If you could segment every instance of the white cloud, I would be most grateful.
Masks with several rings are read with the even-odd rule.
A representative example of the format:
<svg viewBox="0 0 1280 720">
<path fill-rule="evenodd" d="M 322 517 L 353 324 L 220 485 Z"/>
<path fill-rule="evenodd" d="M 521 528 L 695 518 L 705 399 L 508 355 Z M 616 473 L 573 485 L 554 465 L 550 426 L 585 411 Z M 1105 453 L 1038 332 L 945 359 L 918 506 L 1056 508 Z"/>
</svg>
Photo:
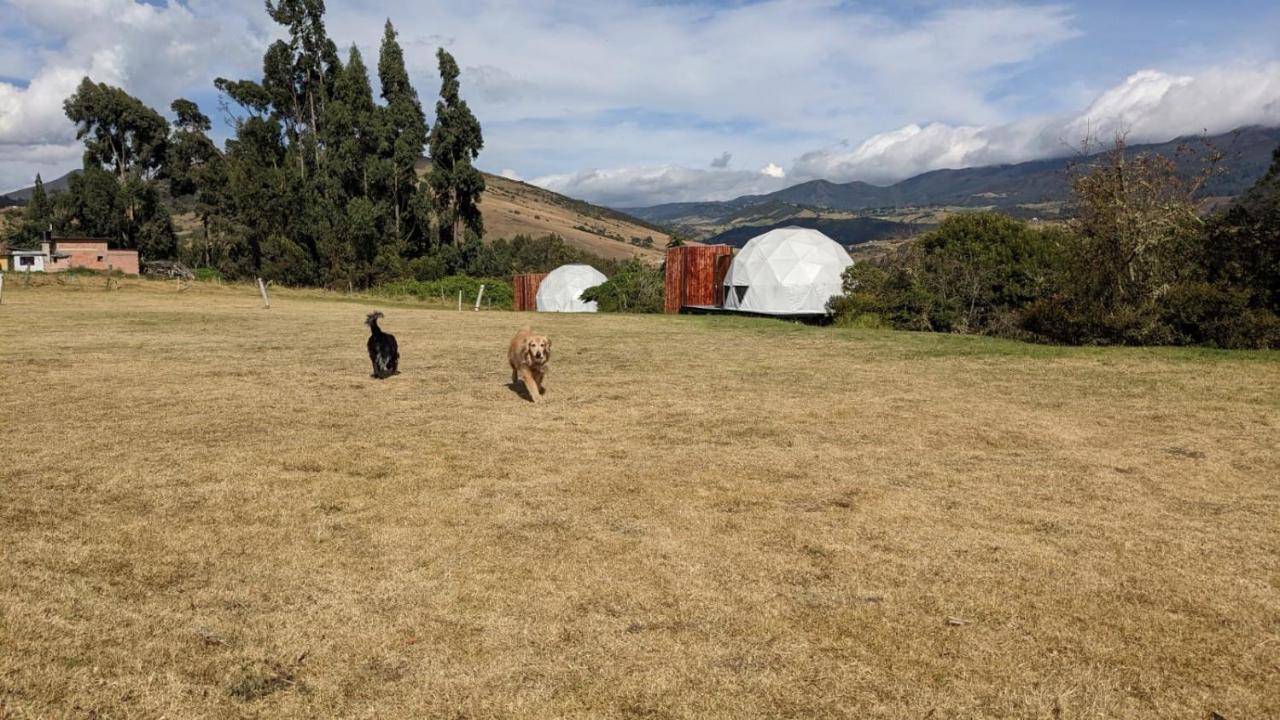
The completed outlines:
<svg viewBox="0 0 1280 720">
<path fill-rule="evenodd" d="M 516 181 L 523 181 L 523 178 L 513 169 L 508 168 L 501 170 L 500 175 L 505 178 Z"/>
<path fill-rule="evenodd" d="M 0 189 L 29 185 L 37 171 L 49 178 L 60 175 L 77 164 L 83 148 L 75 141 L 74 125 L 64 116 L 62 105 L 83 77 L 123 87 L 157 109 L 166 110 L 171 101 L 193 87 L 207 88 L 218 69 L 242 66 L 259 56 L 264 35 L 247 22 L 197 15 L 204 3 L 194 2 L 190 8 L 176 2 L 159 8 L 129 0 L 12 0 L 8 14 L 17 21 L 0 40 L 0 57 L 27 57 L 27 66 L 5 67 L 5 74 L 28 71 L 26 86 L 0 81 Z"/>
<path fill-rule="evenodd" d="M 788 185 L 783 179 L 758 172 L 695 169 L 670 164 L 654 166 L 620 168 L 601 170 L 587 170 L 576 173 L 540 177 L 532 180 L 533 184 L 564 194 L 615 207 L 627 207 L 693 200 L 726 200 L 745 194 L 761 194 L 779 190 Z"/>
<path fill-rule="evenodd" d="M 912 125 L 873 136 L 854 148 L 838 146 L 803 154 L 793 166 L 793 175 L 841 182 L 859 180 L 875 183 L 889 183 L 931 170 L 961 168 L 1065 156 L 1090 138 L 1104 142 L 1123 132 L 1131 143 L 1166 141 L 1179 136 L 1201 133 L 1218 134 L 1248 125 L 1280 125 L 1280 62 L 1256 66 L 1211 68 L 1195 75 L 1173 75 L 1148 69 L 1132 75 L 1121 84 L 1102 93 L 1085 110 L 1068 115 L 1027 118 L 1009 123 L 984 126 Z"/>
<path fill-rule="evenodd" d="M 725 152 L 710 161 L 710 167 L 717 169 L 727 169 L 732 159 L 732 154 L 726 150 Z"/>
<path fill-rule="evenodd" d="M 1247 125 L 1280 126 L 1280 62 L 1255 66 L 1211 68 L 1194 75 L 1173 75 L 1149 70 L 1138 72 L 1100 95 L 1078 113 L 1026 118 L 1005 124 L 956 126 L 934 123 L 923 126 L 913 124 L 872 136 L 858 145 L 841 144 L 800 154 L 787 174 L 772 162 L 759 173 L 708 172 L 675 166 L 620 168 L 539 179 L 534 182 L 593 201 L 636 206 L 669 202 L 722 199 L 770 191 L 758 181 L 763 176 L 791 178 L 781 186 L 818 178 L 839 182 L 858 180 L 885 185 L 925 172 L 1069 156 L 1089 137 L 1104 142 L 1123 131 L 1131 143 L 1160 142 L 1197 133 L 1219 134 Z"/>
</svg>

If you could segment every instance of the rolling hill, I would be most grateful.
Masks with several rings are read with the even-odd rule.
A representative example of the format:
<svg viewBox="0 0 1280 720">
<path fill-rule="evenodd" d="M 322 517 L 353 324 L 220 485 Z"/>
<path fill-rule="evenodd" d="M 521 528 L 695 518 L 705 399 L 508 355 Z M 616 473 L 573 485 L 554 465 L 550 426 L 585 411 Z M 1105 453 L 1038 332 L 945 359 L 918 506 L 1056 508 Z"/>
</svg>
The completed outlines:
<svg viewBox="0 0 1280 720">
<path fill-rule="evenodd" d="M 648 262 L 656 263 L 662 261 L 665 246 L 671 238 L 670 231 L 615 210 L 593 205 L 528 184 L 499 176 L 486 174 L 486 190 L 480 203 L 485 225 L 485 239 L 509 238 L 519 234 L 539 236 L 555 233 L 573 246 L 608 259 L 626 259 L 637 256 Z"/>
<path fill-rule="evenodd" d="M 727 201 L 677 203 L 626 209 L 629 214 L 687 232 L 696 237 L 714 237 L 731 228 L 749 226 L 762 228 L 767 224 L 781 222 L 789 207 L 790 218 L 834 217 L 844 213 L 885 217 L 900 215 L 902 209 L 927 207 L 990 208 L 1018 215 L 1055 214 L 1069 198 L 1067 167 L 1078 158 L 1059 158 L 1014 164 L 928 172 L 885 187 L 862 182 L 836 183 L 825 180 L 812 180 L 767 195 L 744 196 Z M 1241 193 L 1265 173 L 1275 147 L 1280 143 L 1280 128 L 1250 127 L 1209 138 L 1212 145 L 1224 153 L 1223 171 L 1206 184 L 1206 197 L 1229 197 Z M 1177 158 L 1178 147 L 1195 142 L 1197 138 L 1181 138 L 1164 143 L 1132 146 L 1131 152 L 1152 152 Z M 769 223 L 756 223 L 750 219 L 755 216 L 768 216 Z M 1190 171 L 1194 161 L 1184 157 L 1181 161 Z"/>
<path fill-rule="evenodd" d="M 0 206 L 6 205 L 24 205 L 30 198 L 34 190 L 34 185 L 15 190 L 0 196 Z M 79 171 L 72 170 L 53 180 L 44 180 L 45 192 L 64 191 L 69 188 L 70 178 Z"/>
<path fill-rule="evenodd" d="M 638 219 L 619 211 L 594 205 L 521 182 L 485 173 L 486 189 L 480 203 L 486 230 L 485 239 L 511 238 L 516 235 L 543 236 L 549 234 L 559 235 L 570 245 L 608 259 L 626 259 L 637 257 L 649 263 L 662 262 L 665 244 L 671 240 L 670 232 L 650 222 Z M 28 187 L 0 196 L 0 207 L 25 204 L 34 188 Z M 75 170 L 45 183 L 46 190 L 52 192 L 66 189 Z M 180 229 L 198 226 L 189 213 L 175 215 L 175 223 Z"/>
</svg>

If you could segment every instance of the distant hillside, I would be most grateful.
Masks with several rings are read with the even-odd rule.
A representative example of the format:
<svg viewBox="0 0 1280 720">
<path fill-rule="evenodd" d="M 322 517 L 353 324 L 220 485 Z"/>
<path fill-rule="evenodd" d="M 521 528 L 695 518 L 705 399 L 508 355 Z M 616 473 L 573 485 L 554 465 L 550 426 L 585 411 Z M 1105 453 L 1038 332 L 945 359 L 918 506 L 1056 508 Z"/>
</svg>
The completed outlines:
<svg viewBox="0 0 1280 720">
<path fill-rule="evenodd" d="M 8 199 L 10 205 L 21 205 L 26 203 L 30 198 L 34 190 L 33 185 L 0 196 L 0 204 Z M 53 180 L 44 181 L 45 192 L 62 191 L 68 189 L 70 178 L 79 170 L 72 170 Z"/>
<path fill-rule="evenodd" d="M 1045 208 L 1064 203 L 1070 198 L 1066 169 L 1075 158 L 1059 158 L 1008 165 L 930 172 L 884 187 L 857 181 L 841 184 L 818 179 L 765 195 L 745 196 L 722 202 L 679 203 L 626 209 L 631 215 L 697 234 L 719 226 L 739 226 L 741 217 L 763 208 L 776 218 L 780 206 L 790 206 L 797 215 L 827 214 L 832 211 L 891 216 L 896 209 L 938 206 L 997 209 L 1019 215 L 1033 215 Z M 1267 171 L 1273 149 L 1280 144 L 1280 128 L 1250 127 L 1208 139 L 1225 154 L 1223 173 L 1212 179 L 1203 192 L 1206 196 L 1227 197 L 1242 193 Z M 1152 152 L 1174 156 L 1179 146 L 1197 138 L 1183 138 L 1165 143 L 1133 146 L 1131 152 Z"/>
<path fill-rule="evenodd" d="M 671 239 L 669 232 L 649 222 L 632 217 L 620 211 L 593 205 L 524 183 L 493 175 L 485 174 L 487 188 L 480 202 L 486 230 L 485 239 L 509 238 L 519 234 L 541 236 L 552 233 L 559 235 L 570 245 L 608 259 L 627 259 L 637 256 L 650 263 L 661 262 L 665 246 Z M 23 204 L 30 198 L 33 188 L 27 187 L 0 197 L 0 206 Z M 44 184 L 47 192 L 66 189 L 75 170 Z M 198 225 L 193 219 L 182 213 L 174 219 L 180 230 Z"/>
<path fill-rule="evenodd" d="M 816 217 L 799 217 L 766 225 L 746 225 L 732 228 L 704 240 L 707 244 L 725 244 L 741 248 L 752 238 L 764 232 L 785 227 L 801 227 L 819 230 L 840 244 L 848 247 L 885 239 L 906 237 L 919 232 L 922 226 L 870 218 L 835 219 Z"/>
<path fill-rule="evenodd" d="M 567 243 L 602 257 L 612 259 L 627 259 L 637 255 L 649 262 L 660 262 L 671 238 L 669 231 L 621 212 L 580 201 L 525 183 L 498 176 L 485 174 L 486 188 L 480 204 L 485 226 L 485 239 L 509 238 L 519 234 L 538 236 L 554 233 L 564 238 Z"/>
</svg>

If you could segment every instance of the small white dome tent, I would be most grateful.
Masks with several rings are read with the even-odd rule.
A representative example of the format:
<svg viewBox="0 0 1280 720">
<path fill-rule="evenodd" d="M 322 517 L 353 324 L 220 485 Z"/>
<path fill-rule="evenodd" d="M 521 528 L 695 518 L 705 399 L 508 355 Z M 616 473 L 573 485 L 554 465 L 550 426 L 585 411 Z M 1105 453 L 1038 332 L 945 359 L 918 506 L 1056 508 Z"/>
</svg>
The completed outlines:
<svg viewBox="0 0 1280 720">
<path fill-rule="evenodd" d="M 817 230 L 794 227 L 773 230 L 752 238 L 734 258 L 724 280 L 724 307 L 731 310 L 773 315 L 826 315 L 828 299 L 842 293 L 842 274 L 853 262 L 846 250 L 832 239 Z"/>
<path fill-rule="evenodd" d="M 572 264 L 559 267 L 548 274 L 539 284 L 535 299 L 537 312 L 597 312 L 597 302 L 585 302 L 580 299 L 581 292 L 606 282 L 607 277 L 593 267 L 583 264 Z"/>
</svg>

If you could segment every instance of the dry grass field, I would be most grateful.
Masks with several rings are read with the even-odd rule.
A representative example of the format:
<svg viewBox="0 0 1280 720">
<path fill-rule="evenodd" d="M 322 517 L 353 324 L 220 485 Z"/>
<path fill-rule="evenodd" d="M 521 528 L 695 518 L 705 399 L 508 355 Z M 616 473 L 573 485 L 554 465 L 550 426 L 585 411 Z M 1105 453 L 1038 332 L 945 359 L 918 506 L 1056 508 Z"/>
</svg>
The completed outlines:
<svg viewBox="0 0 1280 720">
<path fill-rule="evenodd" d="M 401 344 L 403 374 L 383 382 L 370 379 L 362 321 L 372 302 L 327 301 L 325 294 L 278 292 L 266 311 L 248 287 L 193 287 L 134 280 L 109 293 L 93 278 L 78 286 L 23 287 L 10 276 L 0 307 L 0 436 L 0 718 L 316 718 L 1266 718 L 1280 715 L 1280 355 L 1160 349 L 1056 349 L 977 338 L 818 328 L 736 318 L 517 315 L 378 304 Z M 547 402 L 534 406 L 507 387 L 506 341 L 525 322 L 554 338 Z"/>
</svg>

